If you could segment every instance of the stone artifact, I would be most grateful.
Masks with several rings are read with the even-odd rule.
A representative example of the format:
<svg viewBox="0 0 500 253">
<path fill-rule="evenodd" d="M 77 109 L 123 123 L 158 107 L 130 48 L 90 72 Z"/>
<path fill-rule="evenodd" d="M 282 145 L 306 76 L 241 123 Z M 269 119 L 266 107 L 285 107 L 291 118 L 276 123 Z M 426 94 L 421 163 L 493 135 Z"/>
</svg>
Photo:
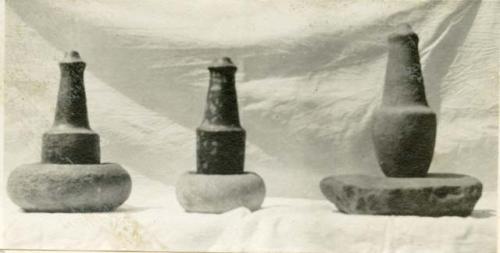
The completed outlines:
<svg viewBox="0 0 500 253">
<path fill-rule="evenodd" d="M 43 135 L 42 144 L 42 162 L 19 166 L 10 174 L 7 184 L 8 194 L 12 201 L 26 211 L 43 212 L 78 212 L 111 211 L 126 201 L 131 191 L 131 177 L 120 165 L 112 163 L 100 163 L 100 156 L 99 135 L 90 129 L 87 112 L 85 91 L 83 78 L 86 63 L 81 60 L 78 52 L 72 51 L 65 55 L 64 61 L 60 62 L 61 76 L 55 118 L 52 128 Z"/>
<path fill-rule="evenodd" d="M 375 150 L 379 164 L 386 177 L 382 177 L 362 175 L 344 175 L 327 177 L 321 181 L 320 186 L 322 192 L 328 200 L 335 204 L 339 211 L 351 214 L 406 215 L 431 216 L 469 216 L 482 193 L 482 185 L 480 181 L 470 176 L 455 174 L 427 174 L 433 155 L 436 132 L 436 115 L 427 105 L 423 83 L 418 50 L 418 37 L 408 25 L 401 25 L 394 34 L 389 35 L 389 53 L 382 104 L 379 109 L 374 112 L 372 134 Z"/>
<path fill-rule="evenodd" d="M 240 125 L 235 84 L 235 73 L 237 69 L 229 58 L 224 58 L 214 61 L 208 68 L 210 75 L 210 80 L 205 113 L 203 121 L 196 131 L 197 135 L 197 171 L 184 173 L 179 179 L 176 185 L 177 199 L 186 211 L 190 212 L 213 213 L 222 213 L 238 207 L 245 207 L 251 210 L 259 209 L 265 197 L 265 185 L 261 177 L 251 172 L 244 172 L 245 141 L 246 135 L 245 131 Z"/>
<path fill-rule="evenodd" d="M 328 177 L 321 182 L 321 188 L 327 199 L 334 203 L 341 212 L 353 214 L 376 214 L 399 215 L 440 216 L 450 215 L 463 216 L 469 216 L 481 195 L 482 185 L 478 180 L 470 176 L 455 174 L 431 174 L 426 177 L 418 178 L 389 178 L 361 175 L 345 175 Z"/>
<path fill-rule="evenodd" d="M 389 52 L 382 103 L 379 109 L 374 112 L 372 133 L 374 146 L 380 167 L 386 176 L 393 177 L 421 177 L 427 174 L 433 155 L 436 131 L 436 115 L 427 104 L 420 64 L 418 48 L 418 36 L 405 24 L 396 32 L 389 36 Z"/>
</svg>

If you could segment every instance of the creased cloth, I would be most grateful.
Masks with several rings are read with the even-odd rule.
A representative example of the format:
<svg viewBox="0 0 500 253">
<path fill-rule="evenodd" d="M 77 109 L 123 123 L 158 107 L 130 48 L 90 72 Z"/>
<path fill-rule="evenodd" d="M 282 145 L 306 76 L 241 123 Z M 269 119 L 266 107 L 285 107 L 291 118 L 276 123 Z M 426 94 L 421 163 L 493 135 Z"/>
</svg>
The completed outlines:
<svg viewBox="0 0 500 253">
<path fill-rule="evenodd" d="M 4 106 L 4 177 L 19 164 L 40 161 L 41 136 L 52 124 L 59 80 L 59 62 L 67 50 L 78 50 L 87 64 L 85 79 L 91 128 L 100 134 L 103 161 L 120 163 L 134 173 L 132 197 L 115 213 L 85 214 L 27 214 L 19 212 L 6 198 L 4 184 L 0 191 L 6 201 L 1 209 L 4 222 L 2 246 L 13 248 L 139 250 L 319 252 L 495 252 L 495 218 L 498 147 L 498 39 L 500 31 L 496 17 L 500 10 L 498 1 L 316 1 L 177 1 L 96 1 L 15 0 L 6 3 L 6 38 Z M 420 50 L 427 100 L 438 116 L 437 143 L 430 171 L 464 173 L 483 181 L 485 192 L 471 218 L 440 218 L 349 216 L 338 213 L 332 204 L 324 200 L 319 190 L 319 180 L 333 174 L 359 173 L 381 175 L 370 138 L 370 117 L 381 98 L 387 57 L 386 38 L 394 25 L 408 22 L 420 36 Z M 185 214 L 178 205 L 172 187 L 180 173 L 195 169 L 195 129 L 201 121 L 208 84 L 207 66 L 213 58 L 230 56 L 238 67 L 236 78 L 241 121 L 248 134 L 245 169 L 259 173 L 266 182 L 267 196 L 265 208 L 254 213 L 241 208 L 222 215 Z"/>
<path fill-rule="evenodd" d="M 478 177 L 488 190 L 496 190 L 498 109 L 498 31 L 494 16 L 499 11 L 499 2 L 459 1 L 333 1 L 306 3 L 302 1 L 89 1 L 7 1 L 6 152 L 17 153 L 27 147 L 39 148 L 39 135 L 51 125 L 59 76 L 57 64 L 65 50 L 77 49 L 88 64 L 86 76 L 91 124 L 104 140 L 103 157 L 132 167 L 141 173 L 173 185 L 179 173 L 194 169 L 195 130 L 202 118 L 208 84 L 207 64 L 216 57 L 230 56 L 238 67 L 237 88 L 242 124 L 249 134 L 245 170 L 255 171 L 266 179 L 269 195 L 321 198 L 317 182 L 327 175 L 351 173 L 381 174 L 374 154 L 369 125 L 373 109 L 380 104 L 387 58 L 386 38 L 396 24 L 409 23 L 420 36 L 420 48 L 427 98 L 431 107 L 439 115 L 435 153 L 430 171 L 463 173 Z M 14 164 L 26 161 L 6 156 Z M 34 152 L 30 159 L 38 159 L 38 153 Z"/>
</svg>

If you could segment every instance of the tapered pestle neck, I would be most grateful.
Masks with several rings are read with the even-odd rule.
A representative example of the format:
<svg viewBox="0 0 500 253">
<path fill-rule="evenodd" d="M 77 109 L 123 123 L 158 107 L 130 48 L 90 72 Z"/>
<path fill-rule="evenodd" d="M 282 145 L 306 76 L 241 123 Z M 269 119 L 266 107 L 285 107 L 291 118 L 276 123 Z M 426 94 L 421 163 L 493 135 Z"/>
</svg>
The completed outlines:
<svg viewBox="0 0 500 253">
<path fill-rule="evenodd" d="M 64 58 L 60 63 L 61 76 L 54 125 L 54 127 L 59 127 L 61 126 L 73 128 L 85 128 L 90 129 L 88 118 L 86 102 L 86 97 L 84 83 L 84 72 L 86 64 L 80 57 L 78 52 L 74 51 L 66 53 Z"/>
<path fill-rule="evenodd" d="M 90 129 L 87 113 L 85 89 L 83 79 L 83 75 L 86 64 L 81 59 L 77 52 L 73 51 L 66 54 L 64 59 L 60 62 L 61 76 L 54 123 L 51 129 L 44 133 L 42 140 L 42 163 L 65 164 L 96 164 L 100 163 L 100 152 L 99 135 Z"/>
<path fill-rule="evenodd" d="M 419 53 L 418 48 L 418 35 L 414 33 L 410 26 L 405 24 L 398 27 L 395 32 L 390 35 L 388 39 L 389 48 L 388 61 L 386 71 L 383 99 L 383 105 L 427 105 L 425 94 L 425 89 L 423 83 L 423 78 L 421 70 Z"/>
<path fill-rule="evenodd" d="M 208 89 L 206 108 L 202 126 L 215 126 L 240 127 L 236 89 L 235 86 L 235 74 L 237 67 L 232 62 L 230 58 L 224 57 L 213 62 L 208 68 L 210 72 L 209 91 Z"/>
</svg>

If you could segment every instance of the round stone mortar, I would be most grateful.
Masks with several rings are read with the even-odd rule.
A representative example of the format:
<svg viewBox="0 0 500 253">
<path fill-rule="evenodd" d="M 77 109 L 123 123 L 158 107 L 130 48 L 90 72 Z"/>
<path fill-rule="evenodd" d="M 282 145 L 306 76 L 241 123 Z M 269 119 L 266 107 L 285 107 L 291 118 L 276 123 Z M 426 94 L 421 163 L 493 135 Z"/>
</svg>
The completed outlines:
<svg viewBox="0 0 500 253">
<path fill-rule="evenodd" d="M 345 213 L 356 214 L 395 215 L 440 216 L 469 216 L 482 193 L 482 185 L 480 181 L 473 177 L 457 174 L 438 174 L 430 173 L 427 177 L 415 178 L 402 178 L 380 177 L 361 175 L 347 175 L 331 176 L 322 180 L 320 184 L 321 191 L 328 200 L 335 204 L 338 210 Z"/>
<path fill-rule="evenodd" d="M 266 190 L 263 179 L 255 173 L 251 172 L 245 172 L 241 174 L 201 174 L 194 172 L 187 172 L 180 176 L 176 184 L 176 192 L 177 198 L 182 207 L 188 212 L 209 213 L 222 213 L 240 207 L 245 207 L 253 211 L 259 209 L 264 200 Z"/>
<path fill-rule="evenodd" d="M 10 175 L 7 184 L 7 188 L 8 194 L 12 201 L 24 210 L 28 212 L 101 212 L 113 210 L 122 204 L 129 197 L 131 190 L 131 179 L 129 175 L 120 165 L 112 163 L 94 164 L 50 164 L 37 163 L 18 166 Z"/>
</svg>

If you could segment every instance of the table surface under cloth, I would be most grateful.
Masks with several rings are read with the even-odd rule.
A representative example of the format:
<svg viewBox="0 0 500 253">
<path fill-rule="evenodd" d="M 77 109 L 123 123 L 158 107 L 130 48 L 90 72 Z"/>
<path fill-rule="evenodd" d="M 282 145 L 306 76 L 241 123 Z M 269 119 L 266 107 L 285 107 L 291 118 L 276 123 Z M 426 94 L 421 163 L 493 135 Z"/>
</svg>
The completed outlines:
<svg viewBox="0 0 500 253">
<path fill-rule="evenodd" d="M 150 251 L 165 250 L 173 251 L 302 252 L 440 252 L 496 252 L 496 219 L 495 194 L 491 192 L 484 192 L 471 217 L 445 217 L 437 218 L 423 217 L 348 215 L 338 212 L 332 204 L 325 200 L 282 198 L 266 198 L 263 208 L 253 213 L 243 207 L 220 215 L 185 213 L 176 200 L 174 187 L 165 185 L 130 170 L 133 181 L 133 191 L 128 201 L 113 213 L 25 213 L 21 211 L 8 200 L 4 204 L 3 248 L 16 249 L 50 249 L 65 250 L 74 249 L 109 250 L 146 250 Z"/>
</svg>

